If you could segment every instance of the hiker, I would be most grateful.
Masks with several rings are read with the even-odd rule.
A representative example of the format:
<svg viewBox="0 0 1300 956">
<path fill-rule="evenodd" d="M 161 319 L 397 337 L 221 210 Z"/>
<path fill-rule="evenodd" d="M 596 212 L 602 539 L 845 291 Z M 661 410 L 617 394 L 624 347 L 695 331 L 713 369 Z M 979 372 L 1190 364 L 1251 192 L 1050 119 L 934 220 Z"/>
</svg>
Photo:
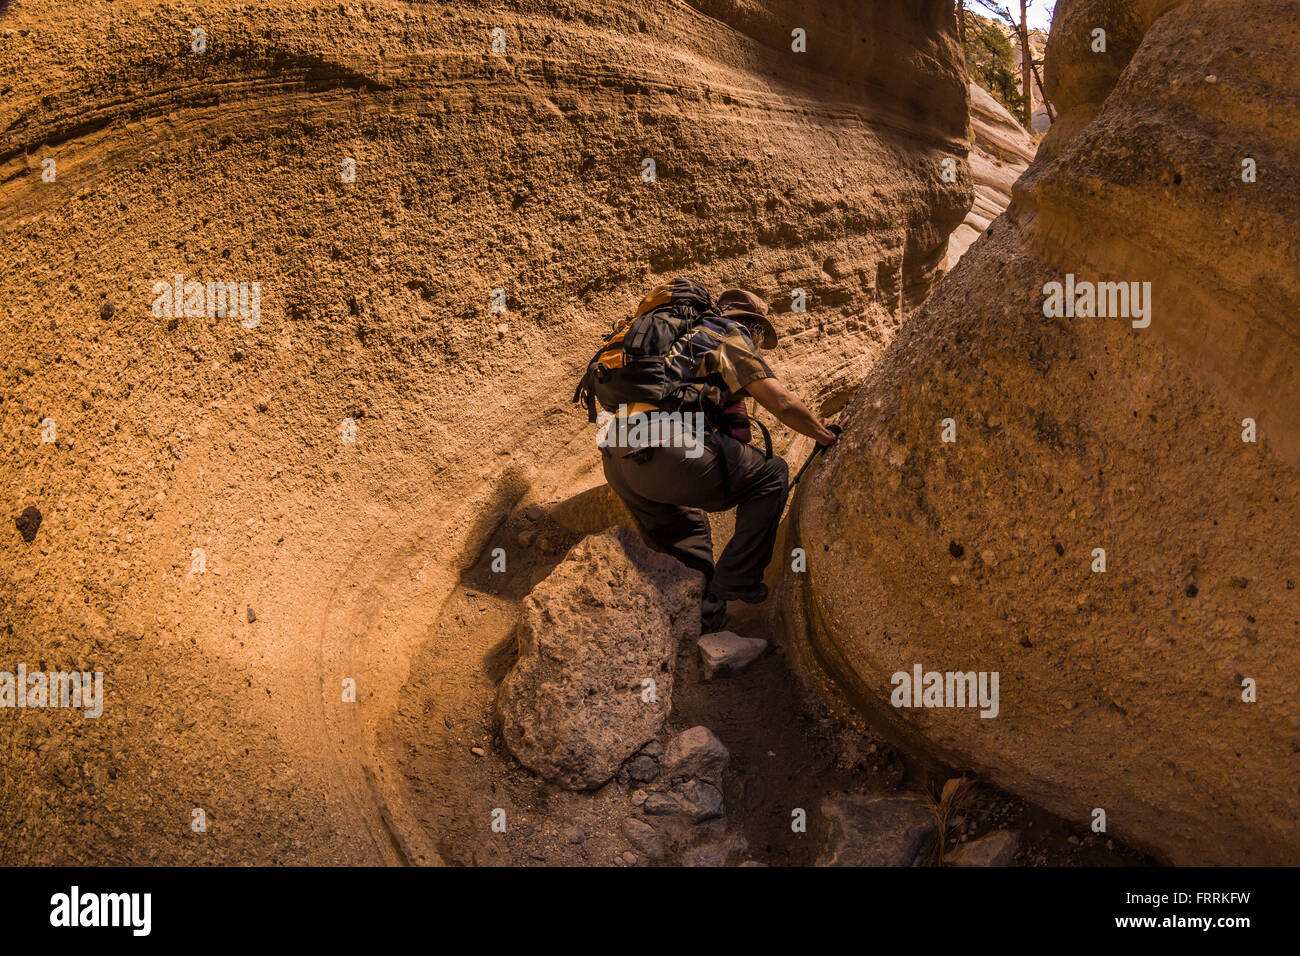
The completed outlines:
<svg viewBox="0 0 1300 956">
<path fill-rule="evenodd" d="M 707 289 L 693 280 L 679 278 L 654 288 L 639 305 L 633 318 L 621 321 L 592 360 L 573 398 L 603 425 L 599 435 L 605 478 L 628 508 L 653 548 L 671 554 L 706 577 L 701 623 L 706 634 L 726 626 L 726 601 L 763 602 L 768 591 L 763 581 L 788 493 L 786 461 L 772 454 L 770 436 L 759 421 L 766 447 L 763 453 L 749 443 L 751 422 L 745 407 L 750 396 L 784 424 L 828 447 L 837 439 L 837 420 L 820 420 L 776 379 L 759 351 L 774 347 L 778 334 L 767 317 L 768 307 L 758 296 L 741 289 L 726 290 L 715 303 Z M 708 512 L 719 512 L 736 508 L 735 531 L 715 567 Z"/>
</svg>

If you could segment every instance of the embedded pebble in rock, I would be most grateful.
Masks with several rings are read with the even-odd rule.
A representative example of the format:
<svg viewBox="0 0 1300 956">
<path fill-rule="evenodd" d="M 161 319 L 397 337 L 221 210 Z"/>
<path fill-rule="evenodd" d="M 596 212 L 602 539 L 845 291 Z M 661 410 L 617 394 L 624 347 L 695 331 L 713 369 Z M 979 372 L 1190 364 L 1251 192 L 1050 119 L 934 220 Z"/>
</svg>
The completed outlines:
<svg viewBox="0 0 1300 956">
<path fill-rule="evenodd" d="M 719 672 L 739 671 L 758 658 L 767 647 L 767 640 L 743 637 L 730 631 L 724 631 L 703 635 L 698 642 L 703 670 L 703 679 L 709 681 Z"/>
<path fill-rule="evenodd" d="M 726 846 L 721 844 L 708 844 L 691 848 L 684 853 L 682 859 L 682 865 L 689 867 L 722 867 L 725 863 L 728 851 Z"/>
<path fill-rule="evenodd" d="M 27 506 L 15 520 L 16 526 L 24 541 L 31 543 L 34 539 L 42 520 L 42 514 L 39 509 L 34 506 Z"/>
<path fill-rule="evenodd" d="M 696 845 L 684 852 L 682 856 L 682 865 L 689 867 L 720 867 L 725 865 L 728 858 L 746 855 L 749 851 L 748 841 L 741 835 L 733 833 L 721 839 Z"/>
</svg>

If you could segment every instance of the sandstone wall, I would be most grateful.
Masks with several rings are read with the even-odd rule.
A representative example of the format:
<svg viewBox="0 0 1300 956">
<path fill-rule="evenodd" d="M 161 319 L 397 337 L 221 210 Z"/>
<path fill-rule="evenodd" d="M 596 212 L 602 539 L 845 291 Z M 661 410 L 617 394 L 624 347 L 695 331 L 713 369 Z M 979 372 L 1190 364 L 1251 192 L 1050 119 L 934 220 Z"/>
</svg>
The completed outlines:
<svg viewBox="0 0 1300 956">
<path fill-rule="evenodd" d="M 977 83 L 970 82 L 972 146 L 968 159 L 975 192 L 974 201 L 963 222 L 950 236 L 946 261 L 948 270 L 952 268 L 974 241 L 980 237 L 1011 202 L 1012 187 L 1034 158 L 1036 149 L 1033 138 L 1002 105 Z"/>
<path fill-rule="evenodd" d="M 907 324 L 853 401 L 846 437 L 802 490 L 794 514 L 811 566 L 789 595 L 798 609 L 792 618 L 832 683 L 898 735 L 1086 826 L 1102 807 L 1112 833 L 1178 863 L 1294 863 L 1300 850 L 1300 655 L 1294 638 L 1300 617 L 1300 482 L 1295 412 L 1300 406 L 1300 274 L 1295 233 L 1300 123 L 1278 104 L 1295 102 L 1300 4 L 1292 2 L 1060 3 L 1046 67 L 1062 117 L 1015 191 L 1014 202 Z M 1001 713 L 990 720 L 969 709 L 893 709 L 891 676 L 919 663 L 928 671 L 1000 671 Z M 1129 318 L 1048 318 L 1043 287 L 1067 273 L 1092 281 L 1151 282 L 1151 325 L 1136 329 Z M 1087 41 L 1094 26 L 1109 30 L 1110 54 L 1092 54 Z M 1242 182 L 1243 158 L 1257 160 L 1258 182 Z M 1258 423 L 1258 442 L 1242 442 L 1245 418 Z M 944 418 L 955 423 L 956 443 L 941 442 Z M 1257 686 L 1257 703 L 1242 702 L 1245 679 Z M 1098 548 L 1105 550 L 1106 571 L 1093 573 Z"/>
<path fill-rule="evenodd" d="M 0 622 L 5 660 L 104 669 L 110 698 L 100 722 L 32 711 L 0 725 L 0 751 L 15 751 L 0 804 L 0 852 L 32 862 L 435 861 L 401 813 L 401 784 L 372 743 L 446 594 L 502 515 L 523 499 L 563 497 L 597 462 L 590 429 L 567 399 L 599 336 L 659 278 L 683 272 L 712 283 L 744 283 L 772 301 L 789 339 L 772 359 L 814 402 L 842 402 L 907 313 L 929 293 L 950 233 L 971 203 L 971 181 L 941 182 L 941 159 L 966 156 L 966 97 L 950 2 L 929 0 L 706 2 L 310 3 L 306 1 L 19 3 L 0 19 L 0 328 L 5 346 L 0 423 L 5 513 L 38 506 L 44 519 L 31 544 L 11 524 L 0 538 Z M 184 279 L 260 283 L 260 320 L 155 316 L 155 282 Z M 195 806 L 217 821 L 205 840 L 188 829 Z M 358 704 L 340 704 L 341 680 L 356 680 Z M 795 288 L 807 290 L 808 312 L 789 311 Z M 791 52 L 792 30 L 806 30 L 807 53 Z M 656 161 L 656 182 L 642 181 L 643 159 Z M 44 419 L 56 422 L 57 441 L 42 442 Z M 355 183 L 341 181 L 345 160 L 355 161 Z M 505 313 L 491 311 L 495 289 L 504 290 Z"/>
</svg>

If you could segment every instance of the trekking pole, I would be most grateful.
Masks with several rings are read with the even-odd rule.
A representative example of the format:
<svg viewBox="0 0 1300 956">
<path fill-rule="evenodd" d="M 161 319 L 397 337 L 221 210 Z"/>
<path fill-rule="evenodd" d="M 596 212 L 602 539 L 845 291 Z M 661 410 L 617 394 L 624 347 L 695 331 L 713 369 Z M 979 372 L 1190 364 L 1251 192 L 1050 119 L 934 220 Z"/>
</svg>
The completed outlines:
<svg viewBox="0 0 1300 956">
<path fill-rule="evenodd" d="M 789 486 L 787 492 L 791 491 L 803 476 L 818 454 L 830 446 L 825 446 L 817 444 L 813 452 L 804 463 Z M 842 433 L 842 428 L 837 425 L 831 425 L 827 428 L 838 436 Z"/>
</svg>

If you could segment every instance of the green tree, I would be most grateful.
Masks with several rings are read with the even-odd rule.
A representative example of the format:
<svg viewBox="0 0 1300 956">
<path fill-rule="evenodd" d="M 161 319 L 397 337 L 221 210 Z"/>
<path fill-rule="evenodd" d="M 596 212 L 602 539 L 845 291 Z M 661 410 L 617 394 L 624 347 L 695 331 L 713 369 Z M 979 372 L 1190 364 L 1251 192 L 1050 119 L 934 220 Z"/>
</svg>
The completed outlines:
<svg viewBox="0 0 1300 956">
<path fill-rule="evenodd" d="M 1024 107 L 1023 99 L 1019 91 L 1014 49 L 1002 30 L 993 21 L 964 10 L 964 49 L 967 67 L 972 78 L 998 100 L 1008 111 L 1017 116 L 1022 114 Z"/>
</svg>

